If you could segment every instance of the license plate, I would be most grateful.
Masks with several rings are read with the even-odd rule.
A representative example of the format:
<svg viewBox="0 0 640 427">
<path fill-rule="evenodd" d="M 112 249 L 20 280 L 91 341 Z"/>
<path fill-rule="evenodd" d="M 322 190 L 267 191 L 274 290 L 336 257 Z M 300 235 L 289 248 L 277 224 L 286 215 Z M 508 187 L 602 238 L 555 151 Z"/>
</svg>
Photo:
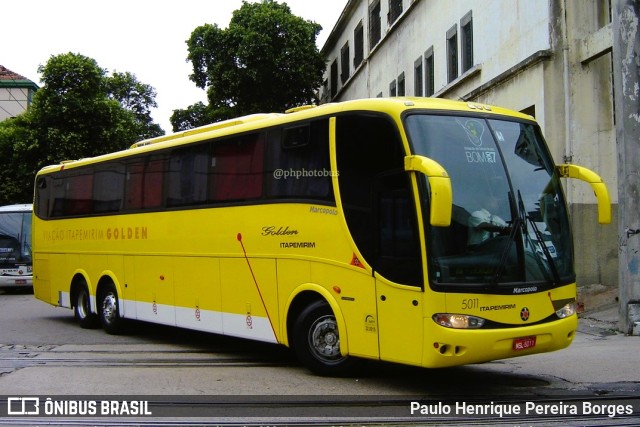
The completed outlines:
<svg viewBox="0 0 640 427">
<path fill-rule="evenodd" d="M 16 278 L 15 283 L 21 285 L 25 285 L 27 284 L 27 280 L 25 279 L 17 279 Z"/>
<path fill-rule="evenodd" d="M 513 343 L 513 350 L 516 351 L 524 350 L 530 348 L 534 347 L 536 344 L 536 338 L 537 337 L 534 336 L 530 337 L 516 338 Z"/>
</svg>

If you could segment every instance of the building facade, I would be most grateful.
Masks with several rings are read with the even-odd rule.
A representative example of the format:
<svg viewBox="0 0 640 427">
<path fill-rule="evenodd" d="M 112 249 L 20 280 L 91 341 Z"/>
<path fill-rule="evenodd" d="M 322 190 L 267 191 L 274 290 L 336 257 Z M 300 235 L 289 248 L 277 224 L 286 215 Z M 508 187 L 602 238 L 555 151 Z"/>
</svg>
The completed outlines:
<svg viewBox="0 0 640 427">
<path fill-rule="evenodd" d="M 32 101 L 33 96 L 38 87 L 34 82 L 0 65 L 0 121 L 12 118 L 27 110 Z"/>
<path fill-rule="evenodd" d="M 585 166 L 599 173 L 608 185 L 613 203 L 613 224 L 597 227 L 595 199 L 589 185 L 571 180 L 565 182 L 565 189 L 570 206 L 576 244 L 576 266 L 579 286 L 607 295 L 597 303 L 613 302 L 618 283 L 616 133 L 614 121 L 613 94 L 611 3 L 605 0 L 349 0 L 322 50 L 328 61 L 323 87 L 319 90 L 321 102 L 385 96 L 429 96 L 463 100 L 502 106 L 531 114 L 540 123 L 556 163 L 569 162 Z"/>
</svg>

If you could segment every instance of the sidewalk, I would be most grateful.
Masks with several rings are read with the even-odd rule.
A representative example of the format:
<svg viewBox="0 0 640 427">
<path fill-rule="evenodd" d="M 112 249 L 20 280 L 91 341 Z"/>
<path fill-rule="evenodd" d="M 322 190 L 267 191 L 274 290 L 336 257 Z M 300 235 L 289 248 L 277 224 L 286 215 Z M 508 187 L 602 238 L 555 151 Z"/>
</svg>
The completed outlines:
<svg viewBox="0 0 640 427">
<path fill-rule="evenodd" d="M 613 303 L 598 308 L 594 310 L 587 311 L 579 314 L 579 318 L 578 331 L 589 335 L 606 336 L 619 334 L 623 335 L 619 328 L 619 308 L 618 303 Z"/>
</svg>

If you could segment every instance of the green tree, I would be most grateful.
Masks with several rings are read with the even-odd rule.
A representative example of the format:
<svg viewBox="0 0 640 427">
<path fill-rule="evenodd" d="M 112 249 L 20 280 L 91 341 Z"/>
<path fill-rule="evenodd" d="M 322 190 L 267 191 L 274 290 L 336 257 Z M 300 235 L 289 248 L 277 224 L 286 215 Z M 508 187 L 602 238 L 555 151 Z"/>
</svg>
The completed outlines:
<svg viewBox="0 0 640 427">
<path fill-rule="evenodd" d="M 35 166 L 38 157 L 35 134 L 31 121 L 31 116 L 26 113 L 0 123 L 0 181 L 4 184 L 0 185 L 0 205 L 16 203 L 30 203 L 32 199 L 32 187 L 35 174 Z"/>
<path fill-rule="evenodd" d="M 79 54 L 69 53 L 51 57 L 47 63 L 38 70 L 42 77 L 43 87 L 35 94 L 33 102 L 28 111 L 14 119 L 0 123 L 0 175 L 3 179 L 3 187 L 0 191 L 0 203 L 28 202 L 32 199 L 34 178 L 37 171 L 45 165 L 57 163 L 63 160 L 90 157 L 127 148 L 135 141 L 164 134 L 158 125 L 152 122 L 149 112 L 155 105 L 155 92 L 153 88 L 140 82 L 131 73 L 115 73 L 111 76 L 92 59 Z"/>
<path fill-rule="evenodd" d="M 227 29 L 222 29 L 214 24 L 206 24 L 195 29 L 188 41 L 188 60 L 192 62 L 194 73 L 189 77 L 199 88 L 206 89 L 209 105 L 204 108 L 191 106 L 187 111 L 176 110 L 170 120 L 175 131 L 203 124 L 253 113 L 280 111 L 315 102 L 315 90 L 321 85 L 325 62 L 316 45 L 316 39 L 321 29 L 320 25 L 293 15 L 286 3 L 280 4 L 272 0 L 263 0 L 255 3 L 243 2 L 241 8 L 235 11 Z"/>
<path fill-rule="evenodd" d="M 154 123 L 151 114 L 151 108 L 158 107 L 155 98 L 157 95 L 155 89 L 151 86 L 138 81 L 135 75 L 128 72 L 123 73 L 115 72 L 106 80 L 107 88 L 107 93 L 110 99 L 118 101 L 123 108 L 134 114 L 138 128 L 136 133 L 139 140 L 153 137 L 163 135 L 164 133 L 158 124 Z"/>
</svg>

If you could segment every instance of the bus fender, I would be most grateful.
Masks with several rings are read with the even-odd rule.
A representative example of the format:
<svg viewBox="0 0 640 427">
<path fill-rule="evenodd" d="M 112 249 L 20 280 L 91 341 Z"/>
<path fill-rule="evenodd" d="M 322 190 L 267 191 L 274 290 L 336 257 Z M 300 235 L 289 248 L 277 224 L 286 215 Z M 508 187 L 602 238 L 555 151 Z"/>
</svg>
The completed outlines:
<svg viewBox="0 0 640 427">
<path fill-rule="evenodd" d="M 117 277 L 112 271 L 107 270 L 100 273 L 100 278 L 96 287 L 95 294 L 95 302 L 97 305 L 97 290 L 104 282 L 107 278 L 115 287 L 117 293 L 119 306 L 119 311 L 122 317 L 127 317 L 125 312 L 124 295 L 123 290 Z"/>
<path fill-rule="evenodd" d="M 314 283 L 304 283 L 295 288 L 290 294 L 285 306 L 284 314 L 285 313 L 284 319 L 287 319 L 294 301 L 302 292 L 312 292 L 317 294 L 329 304 L 335 316 L 339 331 L 347 331 L 345 320 L 339 305 L 334 297 L 326 288 Z M 341 333 L 340 340 L 340 348 L 343 355 L 349 355 L 348 339 L 348 335 L 345 333 Z M 287 329 L 287 321 L 285 321 L 280 324 L 282 329 L 281 334 L 282 339 L 281 343 L 290 348 L 289 335 Z"/>
<path fill-rule="evenodd" d="M 84 280 L 88 291 L 90 296 L 94 294 L 94 298 L 91 299 L 91 308 L 92 312 L 95 312 L 95 290 L 92 285 L 89 275 L 84 269 L 78 269 L 73 272 L 71 280 L 69 283 L 69 288 L 67 305 L 64 305 L 63 297 L 64 296 L 60 295 L 58 304 L 63 307 L 72 308 L 75 303 L 73 295 L 73 291 L 74 284 L 76 277 L 81 276 Z"/>
</svg>

